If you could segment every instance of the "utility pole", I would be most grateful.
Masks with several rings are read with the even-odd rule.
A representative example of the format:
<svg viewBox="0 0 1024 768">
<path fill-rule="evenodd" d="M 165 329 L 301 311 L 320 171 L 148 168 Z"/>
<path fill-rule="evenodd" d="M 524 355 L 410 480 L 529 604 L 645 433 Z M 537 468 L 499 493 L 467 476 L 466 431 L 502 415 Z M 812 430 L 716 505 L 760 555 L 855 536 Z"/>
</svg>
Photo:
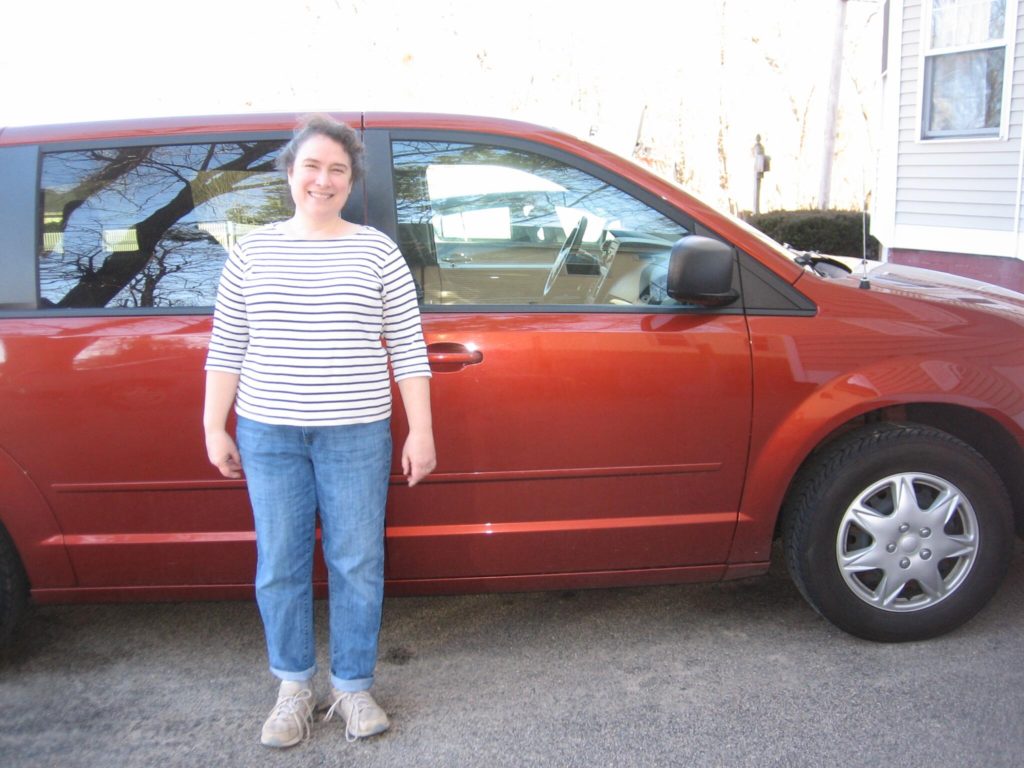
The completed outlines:
<svg viewBox="0 0 1024 768">
<path fill-rule="evenodd" d="M 818 208 L 827 209 L 830 204 L 831 179 L 835 148 L 835 138 L 842 67 L 846 9 L 847 0 L 834 0 L 837 4 L 837 22 L 835 26 L 830 79 L 826 106 L 823 145 L 822 167 L 818 197 Z"/>
</svg>

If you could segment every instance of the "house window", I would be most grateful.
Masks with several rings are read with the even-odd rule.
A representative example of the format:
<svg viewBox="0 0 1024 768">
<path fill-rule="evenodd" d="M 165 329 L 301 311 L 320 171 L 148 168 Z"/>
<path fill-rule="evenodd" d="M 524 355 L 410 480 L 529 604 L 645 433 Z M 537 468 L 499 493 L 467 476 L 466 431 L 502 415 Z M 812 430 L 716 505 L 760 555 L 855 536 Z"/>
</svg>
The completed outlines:
<svg viewBox="0 0 1024 768">
<path fill-rule="evenodd" d="M 1007 0 L 930 0 L 930 14 L 925 41 L 923 118 L 922 135 L 926 138 L 999 136 L 1002 124 L 1003 96 L 1008 44 Z"/>
</svg>

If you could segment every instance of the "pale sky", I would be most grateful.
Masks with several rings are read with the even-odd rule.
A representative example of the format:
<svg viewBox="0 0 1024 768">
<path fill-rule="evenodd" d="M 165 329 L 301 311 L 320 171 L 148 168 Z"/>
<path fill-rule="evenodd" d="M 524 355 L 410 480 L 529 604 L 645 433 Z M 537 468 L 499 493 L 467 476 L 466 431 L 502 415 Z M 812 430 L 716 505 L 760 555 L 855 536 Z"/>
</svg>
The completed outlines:
<svg viewBox="0 0 1024 768">
<path fill-rule="evenodd" d="M 222 114 L 271 111 L 419 111 L 488 114 L 528 120 L 587 137 L 621 154 L 630 155 L 640 126 L 665 175 L 674 176 L 714 203 L 745 206 L 752 187 L 750 152 L 756 134 L 761 133 L 774 165 L 763 186 L 768 205 L 797 207 L 813 194 L 824 108 L 838 0 L 691 0 L 666 4 L 662 1 L 520 0 L 511 4 L 476 0 L 150 0 L 51 0 L 4 11 L 0 45 L 0 126 L 181 114 Z M 859 0 L 848 3 L 844 72 L 835 195 L 858 200 L 875 130 L 864 110 L 875 110 L 880 41 L 879 2 Z"/>
</svg>

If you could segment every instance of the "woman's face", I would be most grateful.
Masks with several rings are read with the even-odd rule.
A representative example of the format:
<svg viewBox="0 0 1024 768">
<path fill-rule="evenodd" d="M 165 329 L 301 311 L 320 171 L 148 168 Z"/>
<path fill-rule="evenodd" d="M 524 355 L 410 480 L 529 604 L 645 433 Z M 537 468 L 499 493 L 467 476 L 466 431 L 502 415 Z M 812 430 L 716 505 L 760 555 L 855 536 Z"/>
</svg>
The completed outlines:
<svg viewBox="0 0 1024 768">
<path fill-rule="evenodd" d="M 296 214 L 308 218 L 323 220 L 338 217 L 352 189 L 351 160 L 345 148 L 327 136 L 316 134 L 307 139 L 298 149 L 294 163 L 287 174 L 292 197 L 296 207 Z"/>
</svg>

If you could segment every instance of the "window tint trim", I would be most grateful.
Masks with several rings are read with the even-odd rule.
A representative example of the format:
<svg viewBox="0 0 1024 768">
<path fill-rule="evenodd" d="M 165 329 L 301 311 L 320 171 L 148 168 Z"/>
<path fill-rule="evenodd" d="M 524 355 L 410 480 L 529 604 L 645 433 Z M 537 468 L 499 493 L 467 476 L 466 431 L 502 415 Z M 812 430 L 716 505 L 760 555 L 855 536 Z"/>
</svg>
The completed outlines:
<svg viewBox="0 0 1024 768">
<path fill-rule="evenodd" d="M 671 315 L 678 314 L 738 315 L 746 314 L 739 301 L 734 305 L 722 308 L 709 308 L 690 305 L 676 306 L 620 306 L 612 304 L 452 304 L 420 304 L 420 314 L 618 314 L 638 315 L 659 314 Z"/>
<path fill-rule="evenodd" d="M 753 316 L 801 316 L 812 317 L 817 315 L 817 305 L 789 283 L 779 279 L 777 275 L 747 253 L 740 251 L 737 270 L 746 314 Z"/>
<path fill-rule="evenodd" d="M 196 144 L 221 143 L 235 143 L 251 141 L 285 141 L 291 138 L 292 131 L 259 131 L 257 132 L 214 132 L 183 135 L 175 134 L 166 135 L 156 134 L 126 137 L 113 137 L 98 139 L 52 142 L 37 146 L 42 155 L 59 152 L 80 151 L 126 147 L 151 146 L 184 146 Z"/>
<path fill-rule="evenodd" d="M 132 307 L 88 308 L 26 308 L 22 307 L 0 308 L 0 319 L 49 318 L 127 317 L 186 316 L 212 316 L 214 306 L 193 306 L 191 307 L 160 307 L 144 308 Z"/>
<path fill-rule="evenodd" d="M 367 171 L 364 177 L 364 192 L 367 223 L 381 231 L 397 243 L 398 239 L 397 226 L 397 212 L 395 206 L 394 167 L 390 133 L 385 129 L 371 129 L 364 132 L 363 139 L 367 164 Z"/>
<path fill-rule="evenodd" d="M 40 203 L 39 184 L 41 160 L 37 145 L 0 148 L 0 176 L 4 181 L 0 186 L 0 294 L 0 309 L 28 309 L 37 305 L 38 281 L 35 257 Z"/>
</svg>

